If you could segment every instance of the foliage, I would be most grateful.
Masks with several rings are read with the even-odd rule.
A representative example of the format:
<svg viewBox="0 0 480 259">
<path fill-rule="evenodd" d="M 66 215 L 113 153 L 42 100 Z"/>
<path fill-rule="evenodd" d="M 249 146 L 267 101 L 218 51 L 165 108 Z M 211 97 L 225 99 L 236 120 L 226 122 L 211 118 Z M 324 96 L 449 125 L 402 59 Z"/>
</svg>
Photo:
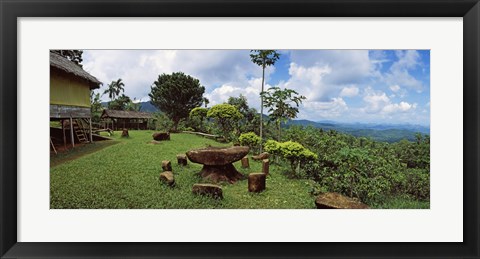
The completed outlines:
<svg viewBox="0 0 480 259">
<path fill-rule="evenodd" d="M 288 142 L 279 143 L 278 146 L 279 152 L 282 157 L 290 162 L 291 170 L 298 175 L 300 169 L 301 163 L 312 161 L 318 158 L 316 154 L 312 152 L 299 143 L 292 141 L 286 141 Z"/>
<path fill-rule="evenodd" d="M 273 140 L 270 139 L 265 142 L 264 147 L 265 151 L 269 153 L 269 154 L 278 155 L 280 154 L 280 143 L 274 140 Z"/>
<path fill-rule="evenodd" d="M 149 95 L 151 103 L 167 115 L 174 123 L 174 128 L 176 131 L 180 120 L 185 119 L 189 116 L 190 110 L 201 105 L 204 100 L 203 95 L 205 91 L 205 87 L 200 84 L 199 80 L 181 72 L 175 72 L 177 73 L 159 75 L 158 79 L 153 84 L 151 87 L 151 91 Z"/>
<path fill-rule="evenodd" d="M 227 140 L 231 140 L 234 135 L 232 131 L 234 131 L 236 125 L 238 124 L 238 120 L 242 119 L 243 115 L 239 112 L 235 106 L 228 104 L 218 104 L 209 109 L 207 113 L 207 117 L 215 120 L 222 132 L 224 136 Z"/>
<path fill-rule="evenodd" d="M 430 170 L 429 165 L 430 157 L 429 152 L 430 148 L 428 136 L 422 136 L 420 141 L 412 142 L 405 140 L 395 143 L 378 142 L 366 137 L 356 137 L 331 130 L 327 131 L 313 127 L 291 126 L 286 131 L 284 137 L 301 143 L 318 155 L 318 160 L 306 163 L 304 167 L 306 177 L 314 180 L 328 191 L 341 193 L 347 196 L 357 198 L 370 205 L 375 206 L 382 204 L 391 197 L 405 195 L 411 200 L 428 201 L 430 192 L 429 181 Z"/>
<path fill-rule="evenodd" d="M 118 97 L 118 98 L 108 103 L 108 108 L 112 110 L 127 110 L 128 105 L 131 103 L 132 103 L 132 101 L 129 97 L 124 94 L 123 94 L 119 96 Z"/>
<path fill-rule="evenodd" d="M 98 93 L 96 93 L 92 90 L 90 93 L 91 113 L 92 122 L 96 122 L 96 123 L 100 122 L 101 119 L 102 107 L 100 96 L 100 94 Z"/>
<path fill-rule="evenodd" d="M 154 114 L 153 125 L 154 125 L 154 129 L 158 131 L 168 132 L 172 132 L 174 127 L 174 122 L 167 116 L 163 113 L 159 112 Z"/>
<path fill-rule="evenodd" d="M 262 67 L 262 82 L 261 95 L 264 91 L 265 75 L 265 68 L 269 66 L 273 66 L 278 59 L 279 59 L 280 55 L 276 50 L 251 50 L 250 53 L 250 57 L 252 62 Z M 261 102 L 260 115 L 260 131 L 259 129 L 261 141 L 263 141 L 263 108 L 264 106 L 263 101 L 263 97 L 264 96 L 260 95 Z M 260 152 L 262 151 L 261 149 Z"/>
<path fill-rule="evenodd" d="M 189 114 L 188 124 L 192 129 L 192 131 L 207 132 L 208 128 L 205 121 L 207 115 L 208 109 L 206 108 L 201 107 L 197 107 L 193 109 L 192 109 Z"/>
<path fill-rule="evenodd" d="M 247 132 L 249 133 L 244 133 L 240 135 L 239 140 L 240 144 L 244 146 L 248 146 L 250 149 L 250 150 L 255 152 L 258 148 L 258 146 L 260 143 L 260 137 L 253 132 Z"/>
<path fill-rule="evenodd" d="M 78 65 L 78 66 L 83 67 L 81 63 L 83 61 L 82 57 L 83 51 L 81 50 L 52 50 L 50 51 L 58 54 L 64 57 Z"/>
<path fill-rule="evenodd" d="M 259 132 L 258 129 L 260 121 L 260 117 L 256 109 L 249 107 L 247 100 L 245 96 L 241 94 L 239 97 L 229 97 L 227 103 L 236 107 L 243 116 L 243 120 L 242 118 L 239 122 L 239 128 L 241 132 Z"/>
<path fill-rule="evenodd" d="M 287 121 L 296 117 L 299 111 L 298 107 L 302 102 L 302 100 L 306 99 L 305 96 L 298 96 L 297 92 L 293 90 L 285 88 L 283 90 L 278 87 L 270 87 L 267 92 L 262 92 L 261 95 L 264 100 L 265 107 L 269 108 L 269 113 L 270 120 L 275 121 L 278 131 L 278 140 L 281 141 L 281 123 Z"/>
<path fill-rule="evenodd" d="M 117 81 L 113 81 L 109 84 L 108 84 L 107 88 L 104 92 L 103 94 L 108 94 L 108 95 L 112 102 L 113 101 L 119 96 L 121 92 L 124 92 L 124 88 L 125 84 L 123 82 L 121 78 L 120 77 Z"/>
</svg>

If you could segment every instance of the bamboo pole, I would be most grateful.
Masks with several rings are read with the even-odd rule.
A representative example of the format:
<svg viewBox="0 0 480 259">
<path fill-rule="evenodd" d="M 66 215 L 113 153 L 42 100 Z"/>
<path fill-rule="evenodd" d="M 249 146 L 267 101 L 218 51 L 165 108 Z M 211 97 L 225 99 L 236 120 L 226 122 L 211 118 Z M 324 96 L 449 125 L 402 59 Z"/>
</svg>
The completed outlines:
<svg viewBox="0 0 480 259">
<path fill-rule="evenodd" d="M 92 127 L 92 120 L 93 119 L 89 118 L 89 126 L 90 130 L 89 128 L 90 132 L 90 142 L 93 143 Z"/>
<path fill-rule="evenodd" d="M 71 116 L 70 119 L 70 126 L 71 138 L 72 148 L 74 148 L 74 133 L 73 124 L 73 120 Z"/>
<path fill-rule="evenodd" d="M 65 150 L 67 148 L 66 145 L 66 137 L 64 124 L 64 120 L 62 118 L 61 122 L 62 128 L 63 142 Z"/>
</svg>

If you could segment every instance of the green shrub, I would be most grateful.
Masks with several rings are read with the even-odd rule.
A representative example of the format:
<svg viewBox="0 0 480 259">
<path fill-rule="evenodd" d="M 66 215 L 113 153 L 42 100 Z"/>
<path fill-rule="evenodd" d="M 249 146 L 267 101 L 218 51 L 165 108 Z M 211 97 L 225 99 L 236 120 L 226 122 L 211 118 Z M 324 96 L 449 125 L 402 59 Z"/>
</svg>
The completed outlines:
<svg viewBox="0 0 480 259">
<path fill-rule="evenodd" d="M 258 146 L 260 143 L 260 137 L 258 136 L 253 132 L 249 132 L 247 133 L 243 133 L 239 136 L 238 140 L 240 145 L 247 146 L 251 149 L 250 150 L 255 152 L 257 150 Z"/>
<path fill-rule="evenodd" d="M 208 133 L 208 130 L 207 123 L 205 120 L 207 115 L 208 109 L 206 108 L 200 107 L 196 107 L 190 111 L 187 125 L 191 128 L 193 128 L 192 131 L 197 131 L 201 132 Z"/>
<path fill-rule="evenodd" d="M 231 140 L 235 134 L 237 126 L 238 126 L 238 121 L 244 117 L 238 110 L 235 106 L 228 104 L 218 104 L 209 109 L 207 113 L 207 118 L 214 119 L 220 129 L 223 133 L 225 138 Z"/>
<path fill-rule="evenodd" d="M 291 141 L 287 141 L 279 144 L 279 149 L 281 156 L 290 162 L 291 167 L 292 171 L 298 175 L 300 172 L 300 166 L 302 162 L 312 161 L 318 159 L 317 155 L 304 147 L 299 143 Z"/>
</svg>

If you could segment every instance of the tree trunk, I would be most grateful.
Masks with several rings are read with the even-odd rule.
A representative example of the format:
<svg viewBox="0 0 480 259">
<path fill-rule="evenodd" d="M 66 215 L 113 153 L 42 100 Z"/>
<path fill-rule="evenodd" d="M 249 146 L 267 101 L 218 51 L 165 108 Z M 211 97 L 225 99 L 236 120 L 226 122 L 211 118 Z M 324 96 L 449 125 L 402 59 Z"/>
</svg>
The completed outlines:
<svg viewBox="0 0 480 259">
<path fill-rule="evenodd" d="M 263 149 L 263 98 L 262 94 L 264 90 L 264 82 L 265 66 L 264 64 L 262 67 L 262 83 L 261 96 L 260 94 L 261 100 L 260 117 L 260 153 L 262 153 Z M 265 65 L 265 60 L 264 59 L 264 63 Z"/>
<path fill-rule="evenodd" d="M 281 122 L 279 121 L 277 121 L 278 133 L 278 141 L 281 142 Z"/>
</svg>

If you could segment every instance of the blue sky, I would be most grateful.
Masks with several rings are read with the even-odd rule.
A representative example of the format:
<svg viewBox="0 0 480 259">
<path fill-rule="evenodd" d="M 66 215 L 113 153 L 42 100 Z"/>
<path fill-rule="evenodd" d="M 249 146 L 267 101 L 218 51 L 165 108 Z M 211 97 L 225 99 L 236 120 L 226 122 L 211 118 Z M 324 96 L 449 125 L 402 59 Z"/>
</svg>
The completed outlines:
<svg viewBox="0 0 480 259">
<path fill-rule="evenodd" d="M 306 119 L 314 121 L 331 120 L 341 122 L 386 123 L 406 123 L 430 126 L 430 50 L 280 50 L 280 59 L 266 71 L 266 89 L 273 86 L 292 89 L 307 98 L 300 107 L 299 119 Z M 103 92 L 109 82 L 122 77 L 125 84 L 125 95 L 147 102 L 150 87 L 160 74 L 181 71 L 199 79 L 201 84 L 206 87 L 206 96 L 210 101 L 210 106 L 226 101 L 229 96 L 245 95 L 250 106 L 259 110 L 260 106 L 259 94 L 261 87 L 262 69 L 250 61 L 249 50 L 85 50 L 83 56 L 85 69 L 104 83 L 99 92 Z M 101 98 L 107 102 L 106 95 Z"/>
</svg>

